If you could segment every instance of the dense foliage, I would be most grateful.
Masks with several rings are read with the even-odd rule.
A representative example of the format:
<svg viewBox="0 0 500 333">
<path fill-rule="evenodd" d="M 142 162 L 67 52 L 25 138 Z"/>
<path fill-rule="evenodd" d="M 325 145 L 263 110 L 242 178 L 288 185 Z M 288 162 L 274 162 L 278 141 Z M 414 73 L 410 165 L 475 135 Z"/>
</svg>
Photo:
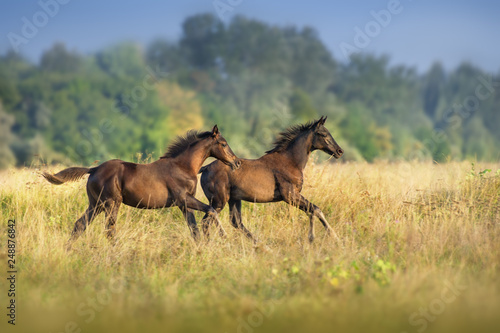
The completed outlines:
<svg viewBox="0 0 500 333">
<path fill-rule="evenodd" d="M 311 28 L 279 27 L 238 16 L 226 25 L 209 13 L 187 18 L 184 22 L 180 41 L 156 40 L 144 49 L 132 43 L 120 43 L 91 55 L 83 55 L 67 50 L 63 44 L 57 44 L 43 54 L 39 64 L 32 64 L 13 52 L 0 56 L 0 168 L 12 165 L 28 165 L 41 157 L 44 161 L 87 164 L 116 157 L 131 160 L 137 152 L 159 156 L 172 137 L 192 128 L 206 128 L 217 123 L 235 151 L 243 157 L 259 156 L 270 147 L 275 134 L 290 124 L 310 120 L 321 115 L 329 116 L 328 126 L 346 153 L 345 159 L 363 159 L 369 161 L 377 159 L 432 159 L 437 160 L 475 158 L 482 160 L 497 160 L 499 156 L 497 147 L 500 142 L 500 112 L 499 75 L 491 75 L 466 62 L 451 72 L 445 71 L 440 63 L 436 63 L 425 73 L 418 73 L 414 68 L 392 65 L 387 57 L 364 54 L 354 55 L 348 63 L 339 63 L 326 48 L 315 31 Z"/>
</svg>

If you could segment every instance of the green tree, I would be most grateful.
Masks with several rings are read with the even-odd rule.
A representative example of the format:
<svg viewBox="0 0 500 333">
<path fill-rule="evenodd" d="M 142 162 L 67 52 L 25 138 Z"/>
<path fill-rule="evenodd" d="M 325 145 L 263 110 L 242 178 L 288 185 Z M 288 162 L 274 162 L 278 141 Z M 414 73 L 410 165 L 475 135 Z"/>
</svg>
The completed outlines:
<svg viewBox="0 0 500 333">
<path fill-rule="evenodd" d="M 292 114 L 297 121 L 306 122 L 317 117 L 317 112 L 313 106 L 310 97 L 305 92 L 298 88 L 295 88 L 289 100 L 290 108 Z"/>
<path fill-rule="evenodd" d="M 317 32 L 312 27 L 306 27 L 301 30 L 293 27 L 283 29 L 287 47 L 291 51 L 290 68 L 290 77 L 295 86 L 299 87 L 311 95 L 318 95 L 325 94 L 334 81 L 337 65 L 331 54 L 321 40 Z"/>
<path fill-rule="evenodd" d="M 356 147 L 366 161 L 372 162 L 379 154 L 379 149 L 377 148 L 376 137 L 374 130 L 376 127 L 374 122 L 362 116 L 367 111 L 360 105 L 351 105 L 348 109 L 346 117 L 342 120 L 340 124 L 342 131 L 342 136 L 352 145 Z"/>
<path fill-rule="evenodd" d="M 50 71 L 64 73 L 69 73 L 76 72 L 80 69 L 81 65 L 81 59 L 79 55 L 73 52 L 67 51 L 65 45 L 62 43 L 56 43 L 52 48 L 45 52 L 42 56 L 40 64 L 41 69 L 45 71 Z"/>
<path fill-rule="evenodd" d="M 195 68 L 207 70 L 216 66 L 216 61 L 220 55 L 220 51 L 224 44 L 225 29 L 223 24 L 217 17 L 212 14 L 202 14 L 189 17 L 182 24 L 183 32 L 182 37 L 180 41 L 180 45 L 191 66 Z"/>
<path fill-rule="evenodd" d="M 146 71 L 142 53 L 139 45 L 132 43 L 119 43 L 119 44 L 109 47 L 104 50 L 97 53 L 96 56 L 96 63 L 105 73 L 117 79 L 124 80 L 140 79 L 146 75 Z"/>
<path fill-rule="evenodd" d="M 444 87 L 446 83 L 446 78 L 444 70 L 442 66 L 439 62 L 435 62 L 432 66 L 427 73 L 424 78 L 423 91 L 423 107 L 425 112 L 431 119 L 435 118 L 437 108 L 440 101 L 442 97 Z"/>
<path fill-rule="evenodd" d="M 188 65 L 184 55 L 181 50 L 180 46 L 176 43 L 172 43 L 162 39 L 157 39 L 150 44 L 147 49 L 146 54 L 146 62 L 151 65 L 152 68 L 158 68 L 162 70 L 171 74 L 174 74 L 178 71 L 180 71 Z"/>
</svg>

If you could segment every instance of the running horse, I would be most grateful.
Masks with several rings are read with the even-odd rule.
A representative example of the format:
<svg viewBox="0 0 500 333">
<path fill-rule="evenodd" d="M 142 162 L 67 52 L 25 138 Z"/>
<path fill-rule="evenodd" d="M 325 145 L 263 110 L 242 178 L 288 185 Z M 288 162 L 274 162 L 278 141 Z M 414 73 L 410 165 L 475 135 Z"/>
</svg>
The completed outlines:
<svg viewBox="0 0 500 333">
<path fill-rule="evenodd" d="M 311 152 L 315 150 L 322 150 L 338 159 L 342 156 L 343 151 L 324 125 L 327 118 L 322 116 L 319 120 L 302 125 L 292 126 L 280 134 L 274 144 L 274 148 L 258 159 L 240 159 L 241 165 L 239 169 L 233 171 L 218 160 L 200 169 L 202 188 L 211 205 L 218 213 L 229 203 L 231 225 L 242 230 L 247 237 L 256 241 L 251 232 L 243 225 L 241 215 L 241 200 L 257 203 L 263 203 L 283 201 L 299 208 L 310 216 L 310 224 L 309 239 L 311 243 L 314 239 L 314 219 L 318 218 L 325 228 L 328 234 L 335 234 L 319 207 L 310 202 L 300 194 L 303 184 L 303 172 Z M 202 221 L 204 229 L 206 223 Z M 208 213 L 205 218 L 209 218 Z"/>
<path fill-rule="evenodd" d="M 231 169 L 237 169 L 241 164 L 216 126 L 210 131 L 204 132 L 190 131 L 184 136 L 179 137 L 167 148 L 167 153 L 158 160 L 148 164 L 136 164 L 116 159 L 105 162 L 98 166 L 90 168 L 78 167 L 67 168 L 55 174 L 42 173 L 44 177 L 52 184 L 59 185 L 69 181 L 78 180 L 86 174 L 90 174 L 86 186 L 89 203 L 88 207 L 84 213 L 76 222 L 68 246 L 69 250 L 73 241 L 77 239 L 85 230 L 88 225 L 103 211 L 105 211 L 107 236 L 111 238 L 115 235 L 117 215 L 121 204 L 143 209 L 155 209 L 176 206 L 181 210 L 195 240 L 199 240 L 200 236 L 193 210 L 203 211 L 210 222 L 214 221 L 218 225 L 221 236 L 226 234 L 219 221 L 217 213 L 212 207 L 201 202 L 194 197 L 197 184 L 197 174 L 207 157 L 213 157 L 219 160 Z"/>
</svg>

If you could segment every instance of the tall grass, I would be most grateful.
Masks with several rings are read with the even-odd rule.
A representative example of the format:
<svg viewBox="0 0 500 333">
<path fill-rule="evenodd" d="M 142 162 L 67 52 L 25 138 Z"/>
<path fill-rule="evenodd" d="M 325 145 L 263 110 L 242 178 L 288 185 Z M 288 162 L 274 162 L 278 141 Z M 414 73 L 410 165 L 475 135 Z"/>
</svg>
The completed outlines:
<svg viewBox="0 0 500 333">
<path fill-rule="evenodd" d="M 33 169 L 11 169 L 0 174 L 0 236 L 2 267 L 6 267 L 7 219 L 15 218 L 17 222 L 18 309 L 16 331 L 29 332 L 183 331 L 187 332 L 364 331 L 396 332 L 495 331 L 500 327 L 500 178 L 497 164 L 472 165 L 464 162 L 439 165 L 428 163 L 326 164 L 308 164 L 303 194 L 322 209 L 340 239 L 328 238 L 320 224 L 316 224 L 316 241 L 311 245 L 307 237 L 309 225 L 307 215 L 283 203 L 243 205 L 243 222 L 261 240 L 256 246 L 229 225 L 227 209 L 222 212 L 221 219 L 229 237 L 222 239 L 213 230 L 211 241 L 197 244 L 192 240 L 186 223 L 177 209 L 145 211 L 123 206 L 118 217 L 116 242 L 109 242 L 105 237 L 103 215 L 98 217 L 69 252 L 64 249 L 75 221 L 86 208 L 85 180 L 53 187 Z M 7 281 L 2 277 L 0 285 L 2 308 L 6 305 Z M 4 317 L 0 327 L 12 329 Z M 198 196 L 206 202 L 200 190 Z"/>
</svg>

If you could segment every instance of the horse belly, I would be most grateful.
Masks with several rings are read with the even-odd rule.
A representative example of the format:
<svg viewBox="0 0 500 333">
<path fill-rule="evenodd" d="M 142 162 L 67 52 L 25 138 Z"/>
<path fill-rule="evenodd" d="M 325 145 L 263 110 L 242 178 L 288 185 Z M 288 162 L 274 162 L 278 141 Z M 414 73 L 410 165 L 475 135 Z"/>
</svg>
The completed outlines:
<svg viewBox="0 0 500 333">
<path fill-rule="evenodd" d="M 240 178 L 234 185 L 231 190 L 231 198 L 235 200 L 243 200 L 245 201 L 261 203 L 277 201 L 276 192 L 276 184 L 274 176 L 271 172 L 258 173 L 260 174 L 249 173 L 245 176 Z"/>
<path fill-rule="evenodd" d="M 130 189 L 125 188 L 123 192 L 123 203 L 129 206 L 145 209 L 153 209 L 167 207 L 172 205 L 167 188 L 162 186 L 151 186 L 147 188 L 137 189 Z"/>
</svg>

